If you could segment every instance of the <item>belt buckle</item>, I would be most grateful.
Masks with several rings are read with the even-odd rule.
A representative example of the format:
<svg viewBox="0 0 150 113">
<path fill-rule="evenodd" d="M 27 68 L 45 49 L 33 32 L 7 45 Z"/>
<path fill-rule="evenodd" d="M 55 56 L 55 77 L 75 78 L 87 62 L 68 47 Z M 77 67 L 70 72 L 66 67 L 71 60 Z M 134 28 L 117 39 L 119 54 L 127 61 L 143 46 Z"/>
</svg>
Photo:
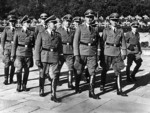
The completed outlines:
<svg viewBox="0 0 150 113">
<path fill-rule="evenodd" d="M 69 45 L 69 43 L 66 44 Z"/>
<path fill-rule="evenodd" d="M 25 45 L 25 47 L 28 47 L 28 45 Z"/>
<path fill-rule="evenodd" d="M 91 43 L 88 43 L 88 46 L 91 46 Z"/>
<path fill-rule="evenodd" d="M 10 42 L 13 44 L 13 41 Z"/>
<path fill-rule="evenodd" d="M 115 47 L 118 45 L 114 44 Z"/>
<path fill-rule="evenodd" d="M 51 52 L 53 52 L 53 49 L 50 49 Z"/>
</svg>

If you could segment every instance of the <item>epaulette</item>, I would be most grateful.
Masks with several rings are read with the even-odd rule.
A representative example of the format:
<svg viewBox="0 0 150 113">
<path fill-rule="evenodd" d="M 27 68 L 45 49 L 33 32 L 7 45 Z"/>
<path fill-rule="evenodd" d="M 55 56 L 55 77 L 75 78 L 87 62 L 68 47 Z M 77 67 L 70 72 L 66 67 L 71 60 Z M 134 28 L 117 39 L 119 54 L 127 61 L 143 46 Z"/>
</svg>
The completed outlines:
<svg viewBox="0 0 150 113">
<path fill-rule="evenodd" d="M 105 28 L 104 26 L 104 30 L 110 30 L 112 28 L 110 26 L 106 26 Z"/>
<path fill-rule="evenodd" d="M 7 26 L 3 29 L 8 30 L 11 28 L 8 26 Z"/>
<path fill-rule="evenodd" d="M 15 31 L 17 32 L 21 32 L 22 28 L 23 27 L 16 27 Z"/>
<path fill-rule="evenodd" d="M 62 26 L 58 28 L 57 31 L 58 32 L 62 30 Z"/>
<path fill-rule="evenodd" d="M 62 35 L 58 32 L 56 31 L 55 31 L 55 35 L 59 37 Z"/>
</svg>

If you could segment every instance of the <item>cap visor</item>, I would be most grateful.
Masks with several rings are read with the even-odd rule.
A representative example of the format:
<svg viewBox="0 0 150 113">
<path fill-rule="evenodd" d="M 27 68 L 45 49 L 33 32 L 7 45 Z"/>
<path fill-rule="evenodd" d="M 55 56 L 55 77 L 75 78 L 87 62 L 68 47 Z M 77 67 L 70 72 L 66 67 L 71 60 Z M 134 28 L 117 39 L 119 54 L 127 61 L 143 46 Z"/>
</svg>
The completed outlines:
<svg viewBox="0 0 150 113">
<path fill-rule="evenodd" d="M 94 15 L 92 14 L 89 14 L 84 16 L 88 17 L 94 17 Z"/>
</svg>

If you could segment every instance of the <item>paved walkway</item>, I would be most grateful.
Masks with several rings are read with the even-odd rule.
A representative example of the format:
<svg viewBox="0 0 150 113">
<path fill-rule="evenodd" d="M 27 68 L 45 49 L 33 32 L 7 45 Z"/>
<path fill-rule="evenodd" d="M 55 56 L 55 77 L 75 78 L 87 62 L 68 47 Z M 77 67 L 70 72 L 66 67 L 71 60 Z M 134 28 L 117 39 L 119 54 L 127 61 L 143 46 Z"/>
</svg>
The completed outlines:
<svg viewBox="0 0 150 113">
<path fill-rule="evenodd" d="M 96 94 L 100 95 L 101 99 L 100 100 L 96 100 L 88 98 L 88 84 L 87 84 L 82 81 L 81 83 L 82 93 L 80 94 L 75 94 L 73 90 L 69 90 L 67 87 L 67 76 L 66 78 L 67 72 L 66 74 L 67 69 L 65 65 L 63 67 L 62 71 L 61 80 L 62 86 L 58 86 L 57 89 L 57 96 L 63 101 L 60 103 L 55 103 L 51 101 L 50 100 L 50 84 L 48 80 L 46 80 L 45 89 L 46 96 L 44 97 L 39 97 L 38 93 L 39 89 L 38 84 L 39 84 L 38 79 L 38 73 L 37 68 L 35 65 L 30 71 L 29 80 L 27 86 L 30 90 L 27 92 L 19 92 L 21 93 L 16 92 L 16 84 L 8 85 L 7 86 L 3 85 L 3 79 L 4 81 L 3 72 L 3 63 L 0 63 L 0 113 L 101 113 L 137 113 L 150 113 L 150 84 L 149 86 L 150 80 L 150 60 L 149 56 L 142 56 L 143 60 L 143 64 L 138 74 L 136 75 L 138 80 L 137 82 L 130 84 L 128 84 L 125 80 L 126 77 L 123 69 L 122 75 L 123 73 L 123 91 L 125 91 L 128 95 L 128 97 L 124 97 L 116 95 L 116 90 L 113 89 L 114 83 L 114 76 L 113 71 L 110 70 L 108 73 L 107 80 L 107 91 L 104 95 L 99 89 L 100 79 L 100 70 L 97 74 L 96 81 L 96 86 L 95 90 Z M 16 82 L 16 74 L 14 78 Z"/>
</svg>

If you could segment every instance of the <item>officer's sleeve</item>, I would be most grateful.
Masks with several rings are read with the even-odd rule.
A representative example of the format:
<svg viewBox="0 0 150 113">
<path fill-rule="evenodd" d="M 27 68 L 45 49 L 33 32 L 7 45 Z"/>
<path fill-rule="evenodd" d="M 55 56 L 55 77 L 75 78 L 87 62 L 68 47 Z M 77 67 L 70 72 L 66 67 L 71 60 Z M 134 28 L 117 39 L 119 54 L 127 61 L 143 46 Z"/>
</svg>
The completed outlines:
<svg viewBox="0 0 150 113">
<path fill-rule="evenodd" d="M 122 36 L 121 45 L 121 54 L 123 55 L 127 55 L 127 47 L 125 38 L 123 30 L 122 31 L 121 38 Z"/>
<path fill-rule="evenodd" d="M 104 29 L 102 35 L 104 43 L 105 42 L 107 38 L 106 29 Z"/>
<path fill-rule="evenodd" d="M 32 46 L 34 49 L 35 45 L 35 36 L 33 32 L 32 33 L 33 37 L 32 38 Z"/>
<path fill-rule="evenodd" d="M 13 38 L 13 43 L 11 51 L 11 57 L 15 57 L 16 55 L 16 51 L 18 43 L 18 33 L 16 31 Z"/>
<path fill-rule="evenodd" d="M 62 44 L 61 35 L 59 35 L 59 41 L 58 50 L 59 54 L 63 54 L 63 48 Z"/>
<path fill-rule="evenodd" d="M 34 36 L 36 41 L 38 34 L 38 27 L 35 27 Z"/>
<path fill-rule="evenodd" d="M 41 59 L 40 55 L 41 57 L 40 53 L 41 54 L 42 40 L 41 33 L 39 33 L 37 37 L 37 39 L 35 45 L 35 59 L 38 61 L 42 60 Z"/>
<path fill-rule="evenodd" d="M 97 33 L 97 37 L 98 41 L 97 48 L 97 55 L 100 56 L 101 49 L 101 45 L 100 38 L 101 38 L 98 32 Z"/>
<path fill-rule="evenodd" d="M 139 34 L 138 41 L 138 47 L 140 52 L 142 52 L 142 51 L 140 43 L 140 36 Z"/>
<path fill-rule="evenodd" d="M 7 36 L 6 29 L 4 29 L 2 33 L 1 42 L 2 50 L 4 50 L 5 42 Z"/>
<path fill-rule="evenodd" d="M 80 39 L 81 31 L 80 27 L 78 27 L 75 32 L 73 43 L 73 49 L 74 47 L 73 51 L 74 49 L 73 53 L 74 51 L 74 56 L 80 55 L 79 48 L 79 43 Z"/>
</svg>

